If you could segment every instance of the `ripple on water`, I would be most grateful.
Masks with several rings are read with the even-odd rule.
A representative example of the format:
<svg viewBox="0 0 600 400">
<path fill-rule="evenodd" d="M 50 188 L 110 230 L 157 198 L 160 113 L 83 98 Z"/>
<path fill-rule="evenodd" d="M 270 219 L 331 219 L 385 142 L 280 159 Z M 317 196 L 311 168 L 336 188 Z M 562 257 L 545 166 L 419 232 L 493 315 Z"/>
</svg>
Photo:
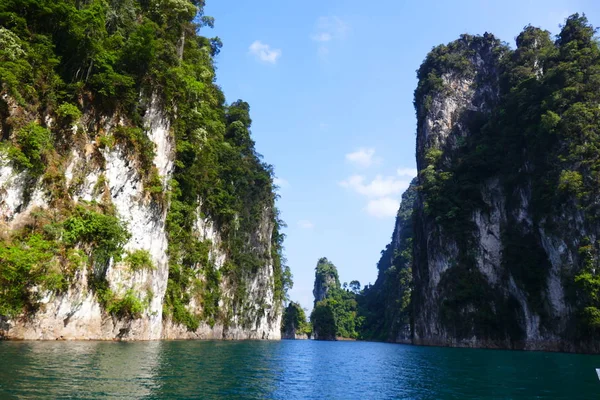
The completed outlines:
<svg viewBox="0 0 600 400">
<path fill-rule="evenodd" d="M 0 342 L 0 399 L 93 399 L 112 398 L 135 399 L 181 399 L 192 398 L 215 399 L 371 399 L 532 399 L 600 399 L 600 386 L 594 368 L 600 366 L 600 356 L 407 346 L 380 343 L 295 341 L 265 342 L 172 341 L 127 343 L 109 342 Z"/>
</svg>

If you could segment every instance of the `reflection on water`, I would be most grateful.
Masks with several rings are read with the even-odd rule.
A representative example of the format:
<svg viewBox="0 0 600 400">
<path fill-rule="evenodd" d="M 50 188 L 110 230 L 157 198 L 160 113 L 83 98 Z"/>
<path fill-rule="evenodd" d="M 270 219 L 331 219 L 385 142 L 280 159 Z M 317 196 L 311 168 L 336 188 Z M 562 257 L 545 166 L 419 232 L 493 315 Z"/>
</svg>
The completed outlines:
<svg viewBox="0 0 600 400">
<path fill-rule="evenodd" d="M 0 394 L 7 393 L 17 395 L 21 398 L 96 398 L 118 396 L 125 398 L 137 398 L 149 396 L 159 389 L 160 380 L 155 378 L 160 362 L 160 342 L 149 342 L 132 346 L 126 343 L 86 342 L 16 342 L 0 344 L 0 352 L 3 361 L 0 370 Z"/>
<path fill-rule="evenodd" d="M 514 398 L 575 399 L 600 399 L 600 386 L 593 368 L 600 367 L 600 357 L 566 354 L 419 347 L 376 343 L 295 341 L 267 342 L 254 341 L 236 342 L 174 341 L 125 343 L 113 342 L 0 342 L 0 399 L 94 399 L 111 398 L 134 399 L 247 399 L 362 399 L 366 398 L 385 399 L 399 398 L 422 399 L 510 399 Z"/>
</svg>

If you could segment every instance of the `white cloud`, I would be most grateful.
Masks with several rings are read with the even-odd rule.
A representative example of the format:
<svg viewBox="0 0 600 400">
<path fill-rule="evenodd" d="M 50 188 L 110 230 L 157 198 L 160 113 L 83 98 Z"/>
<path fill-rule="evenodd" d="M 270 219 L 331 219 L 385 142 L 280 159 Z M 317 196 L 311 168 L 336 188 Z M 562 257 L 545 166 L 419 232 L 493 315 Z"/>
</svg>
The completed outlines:
<svg viewBox="0 0 600 400">
<path fill-rule="evenodd" d="M 366 207 L 366 210 L 368 214 L 377 218 L 383 218 L 392 217 L 396 216 L 400 203 L 399 201 L 393 198 L 389 197 L 384 197 L 377 199 L 369 201 Z"/>
<path fill-rule="evenodd" d="M 396 217 L 400 202 L 400 194 L 409 187 L 411 179 L 416 172 L 414 169 L 406 168 L 401 168 L 397 170 L 397 176 L 387 176 L 377 175 L 373 180 L 369 181 L 362 175 L 352 175 L 343 181 L 339 182 L 340 186 L 366 197 L 369 199 L 367 204 L 364 210 L 370 215 L 379 218 Z"/>
<path fill-rule="evenodd" d="M 304 229 L 311 229 L 315 226 L 314 225 L 311 221 L 307 220 L 300 220 L 298 223 L 299 226 Z"/>
<path fill-rule="evenodd" d="M 273 183 L 277 186 L 281 188 L 289 187 L 290 185 L 288 181 L 282 178 L 274 178 Z"/>
<path fill-rule="evenodd" d="M 320 17 L 317 21 L 315 31 L 311 36 L 312 40 L 320 44 L 318 48 L 318 54 L 325 57 L 329 52 L 329 47 L 325 44 L 337 40 L 344 39 L 349 31 L 349 25 L 339 17 L 335 16 L 329 17 Z"/>
<path fill-rule="evenodd" d="M 258 40 L 250 44 L 249 50 L 250 54 L 253 54 L 258 60 L 269 63 L 275 64 L 282 53 L 280 49 L 272 49 L 270 45 L 265 44 Z"/>
<path fill-rule="evenodd" d="M 346 154 L 345 157 L 347 161 L 362 167 L 368 167 L 372 165 L 375 161 L 374 157 L 375 153 L 375 149 L 371 148 L 361 148 L 354 152 Z"/>
<path fill-rule="evenodd" d="M 414 168 L 400 168 L 397 170 L 397 174 L 400 176 L 405 176 L 413 178 L 413 177 L 417 176 L 418 171 Z"/>
<path fill-rule="evenodd" d="M 375 179 L 368 183 L 365 183 L 365 177 L 361 175 L 354 175 L 339 183 L 341 186 L 352 190 L 362 195 L 372 198 L 380 198 L 399 194 L 409 186 L 410 181 L 402 179 L 399 179 L 393 176 L 384 177 L 378 174 Z"/>
</svg>

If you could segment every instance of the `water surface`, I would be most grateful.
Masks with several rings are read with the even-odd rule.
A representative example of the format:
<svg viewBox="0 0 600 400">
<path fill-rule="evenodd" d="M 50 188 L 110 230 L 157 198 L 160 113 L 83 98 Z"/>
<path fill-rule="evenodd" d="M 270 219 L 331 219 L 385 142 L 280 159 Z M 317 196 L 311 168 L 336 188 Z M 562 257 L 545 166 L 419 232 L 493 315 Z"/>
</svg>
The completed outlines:
<svg viewBox="0 0 600 400">
<path fill-rule="evenodd" d="M 379 343 L 345 342 L 286 341 L 276 342 L 165 341 L 125 343 L 115 342 L 0 342 L 0 399 L 95 399 L 112 398 L 135 399 L 244 399 L 533 399 L 600 399 L 600 385 L 594 369 L 600 366 L 600 356 L 551 353 L 421 347 Z"/>
</svg>

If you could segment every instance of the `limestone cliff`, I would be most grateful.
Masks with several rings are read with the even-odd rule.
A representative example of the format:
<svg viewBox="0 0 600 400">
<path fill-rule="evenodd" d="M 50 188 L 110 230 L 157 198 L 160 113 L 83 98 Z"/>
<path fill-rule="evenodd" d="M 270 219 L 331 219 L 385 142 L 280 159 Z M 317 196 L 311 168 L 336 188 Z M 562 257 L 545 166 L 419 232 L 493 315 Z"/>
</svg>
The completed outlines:
<svg viewBox="0 0 600 400">
<path fill-rule="evenodd" d="M 600 61 L 600 52 L 585 18 L 574 14 L 567 22 L 554 44 L 546 32 L 529 26 L 517 39 L 517 49 L 513 51 L 489 34 L 474 37 L 466 35 L 447 46 L 439 46 L 431 52 L 419 70 L 419 86 L 414 94 L 417 117 L 417 157 L 419 188 L 415 209 L 412 307 L 414 315 L 413 342 L 419 344 L 596 352 L 600 349 L 593 339 L 597 331 L 597 300 L 594 296 L 597 258 L 597 215 L 598 183 L 591 178 L 596 172 L 598 155 L 592 149 L 598 141 L 596 128 L 600 119 L 595 111 L 600 103 L 597 81 L 591 66 Z"/>
<path fill-rule="evenodd" d="M 484 37 L 472 37 L 466 36 L 451 44 L 446 51 L 462 62 L 448 68 L 444 65 L 436 69 L 436 83 L 440 87 L 430 88 L 425 86 L 429 72 L 424 69 L 432 63 L 425 62 L 418 73 L 422 79 L 415 95 L 418 122 L 417 145 L 417 162 L 420 184 L 425 187 L 427 180 L 434 181 L 451 167 L 456 151 L 469 135 L 475 134 L 469 123 L 473 120 L 489 118 L 492 108 L 498 100 L 499 61 L 503 48 L 499 41 L 489 34 Z M 462 324 L 468 331 L 464 335 L 468 340 L 478 336 L 470 329 L 475 329 L 476 320 L 473 314 L 489 312 L 480 309 L 483 304 L 457 304 L 448 302 L 462 280 L 482 291 L 488 283 L 480 269 L 469 265 L 461 252 L 471 251 L 482 265 L 490 265 L 488 278 L 495 282 L 498 277 L 492 270 L 500 267 L 500 246 L 496 246 L 496 252 L 478 248 L 479 240 L 470 241 L 467 249 L 460 249 L 458 241 L 462 239 L 448 232 L 452 227 L 440 224 L 441 217 L 433 209 L 428 194 L 422 190 L 417 198 L 414 246 L 414 290 L 413 303 L 415 315 L 414 326 L 414 340 L 418 343 L 451 343 L 461 340 L 455 336 L 463 336 L 463 332 L 458 333 L 454 328 L 447 329 L 442 322 Z M 459 311 L 443 320 L 442 309 L 444 304 L 450 307 L 459 307 Z M 484 230 L 488 237 L 500 239 L 499 227 L 497 223 L 494 230 Z M 480 292 L 472 295 L 487 304 L 488 299 Z M 463 277 L 452 278 L 454 271 L 466 271 Z M 470 224 L 462 224 L 455 229 L 471 229 Z M 456 204 L 462 215 L 465 204 Z M 435 54 L 430 54 L 429 59 L 434 58 Z M 473 216 L 463 216 L 470 220 Z"/>
<path fill-rule="evenodd" d="M 419 81 L 414 100 L 417 118 L 416 156 L 419 176 L 403 198 L 391 243 L 382 253 L 377 283 L 364 291 L 361 311 L 365 318 L 362 335 L 367 338 L 416 344 L 584 352 L 600 352 L 596 338 L 600 329 L 598 225 L 600 190 L 597 178 L 600 168 L 597 146 L 600 141 L 600 90 L 600 48 L 586 17 L 575 14 L 568 19 L 554 42 L 547 31 L 529 26 L 518 36 L 514 51 L 487 32 L 482 36 L 463 35 L 451 44 L 434 47 L 418 70 Z M 399 271 L 411 271 L 413 275 L 399 281 Z M 416 188 L 416 200 L 407 204 L 406 199 Z"/>
<path fill-rule="evenodd" d="M 328 293 L 333 289 L 340 289 L 340 284 L 337 269 L 327 258 L 320 258 L 315 269 L 315 278 L 313 292 L 314 300 L 314 304 L 327 298 Z"/>
<path fill-rule="evenodd" d="M 313 335 L 316 340 L 336 340 L 337 333 L 336 318 L 334 310 L 329 300 L 331 296 L 341 291 L 338 273 L 336 266 L 326 258 L 324 257 L 319 259 L 315 271 L 315 279 L 313 292 L 314 298 L 314 306 L 310 318 L 313 330 Z"/>
<path fill-rule="evenodd" d="M 96 298 L 96 294 L 89 290 L 89 275 L 95 271 L 85 268 L 78 269 L 67 290 L 58 293 L 50 291 L 42 293 L 34 313 L 6 319 L 3 335 L 8 338 L 29 339 L 107 339 L 116 338 L 157 339 L 161 337 L 162 327 L 162 299 L 165 293 L 168 273 L 167 240 L 165 225 L 166 209 L 145 193 L 141 176 L 127 149 L 120 144 L 111 149 L 99 146 L 94 139 L 83 136 L 80 147 L 72 149 L 64 161 L 64 189 L 70 196 L 74 204 L 95 202 L 102 203 L 104 198 L 109 198 L 121 220 L 126 223 L 130 237 L 123 247 L 124 251 L 147 250 L 154 267 L 150 270 L 129 271 L 124 262 L 117 263 L 111 260 L 103 273 L 114 292 L 120 295 L 132 289 L 141 296 L 152 293 L 146 300 L 148 305 L 140 318 L 132 319 L 111 318 L 103 312 Z M 2 154 L 0 178 L 2 212 L 0 216 L 4 224 L 4 234 L 9 235 L 28 225 L 35 216 L 53 210 L 55 198 L 48 192 L 42 180 L 31 177 L 29 171 L 17 171 L 7 155 Z M 148 109 L 145 120 L 149 137 L 157 148 L 155 162 L 165 188 L 172 171 L 174 154 L 168 121 L 153 103 Z M 118 127 L 118 121 L 105 119 L 103 129 L 108 135 Z M 75 124 L 84 123 L 83 118 Z"/>
<path fill-rule="evenodd" d="M 115 296 L 123 298 L 130 290 L 147 305 L 139 316 L 123 318 L 108 314 L 97 299 L 97 293 L 90 289 L 89 269 L 84 267 L 76 271 L 73 280 L 64 292 L 42 292 L 34 313 L 3 319 L 2 337 L 16 339 L 130 339 L 141 340 L 185 338 L 277 339 L 280 335 L 280 305 L 274 295 L 274 273 L 271 257 L 253 273 L 243 278 L 247 289 L 243 310 L 231 310 L 234 287 L 224 279 L 219 284 L 222 295 L 217 301 L 223 315 L 229 315 L 229 319 L 211 324 L 203 323 L 195 330 L 163 317 L 164 298 L 169 274 L 168 237 L 165 227 L 168 204 L 156 201 L 144 190 L 143 179 L 130 153 L 124 146 L 117 144 L 112 148 L 99 146 L 97 140 L 86 136 L 80 148 L 73 149 L 64 162 L 65 191 L 70 195 L 73 204 L 102 203 L 109 198 L 119 219 L 125 223 L 130 236 L 123 248 L 124 252 L 147 251 L 154 266 L 146 270 L 132 270 L 124 260 L 118 262 L 111 260 L 102 273 Z M 2 155 L 0 175 L 0 203 L 4 234 L 9 235 L 27 225 L 40 213 L 52 212 L 54 198 L 48 192 L 41 178 L 32 180 L 27 171 L 16 171 L 6 155 Z M 173 170 L 174 150 L 169 121 L 162 111 L 153 103 L 148 109 L 145 119 L 148 136 L 156 148 L 156 156 L 153 160 L 165 189 Z M 210 219 L 201 216 L 200 211 L 196 217 L 197 225 L 195 232 L 200 239 L 210 241 L 210 257 L 217 270 L 221 270 L 228 257 L 218 230 Z M 272 223 L 266 215 L 261 225 L 262 232 L 257 232 L 259 242 L 264 244 L 266 254 L 271 252 Z M 116 129 L 117 121 L 106 119 L 103 129 L 108 136 Z M 203 307 L 193 302 L 188 307 L 192 314 L 199 314 Z M 196 279 L 204 279 L 201 273 Z"/>
<path fill-rule="evenodd" d="M 281 262 L 282 239 L 273 186 L 273 170 L 254 150 L 248 104 L 239 100 L 229 105 L 214 81 L 213 57 L 220 51 L 220 40 L 197 35 L 198 28 L 212 25 L 212 19 L 202 15 L 203 1 L 114 2 L 92 1 L 77 6 L 68 1 L 41 1 L 30 5 L 25 17 L 17 17 L 23 10 L 10 1 L 0 7 L 0 337 L 10 339 L 42 339 L 152 340 L 164 338 L 279 339 L 283 295 L 290 282 L 289 270 Z"/>
</svg>

